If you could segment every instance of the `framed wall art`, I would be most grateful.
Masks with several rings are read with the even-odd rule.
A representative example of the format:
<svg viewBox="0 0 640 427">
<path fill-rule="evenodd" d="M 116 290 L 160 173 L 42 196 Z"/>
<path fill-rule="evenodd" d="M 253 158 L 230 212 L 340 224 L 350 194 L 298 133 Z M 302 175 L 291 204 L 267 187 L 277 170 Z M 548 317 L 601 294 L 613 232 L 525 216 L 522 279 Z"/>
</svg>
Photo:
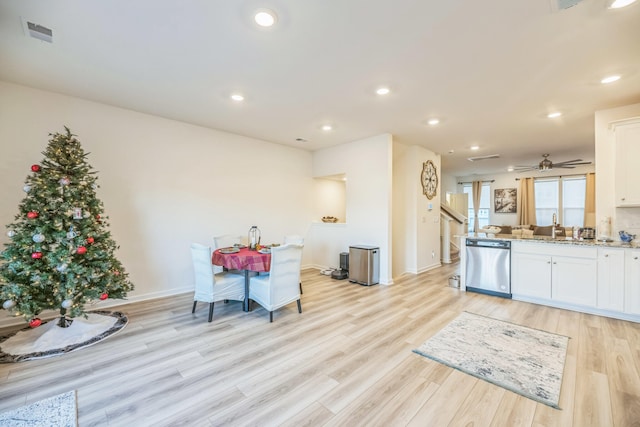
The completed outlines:
<svg viewBox="0 0 640 427">
<path fill-rule="evenodd" d="M 516 213 L 517 209 L 516 207 L 517 189 L 515 188 L 509 188 L 505 189 L 495 189 L 494 196 L 494 213 Z"/>
</svg>

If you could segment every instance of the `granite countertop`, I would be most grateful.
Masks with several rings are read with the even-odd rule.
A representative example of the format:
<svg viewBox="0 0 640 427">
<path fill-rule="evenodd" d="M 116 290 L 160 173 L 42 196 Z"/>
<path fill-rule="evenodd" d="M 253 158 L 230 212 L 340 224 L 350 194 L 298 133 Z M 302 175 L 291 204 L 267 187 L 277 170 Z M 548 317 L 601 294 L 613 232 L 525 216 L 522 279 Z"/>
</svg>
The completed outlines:
<svg viewBox="0 0 640 427">
<path fill-rule="evenodd" d="M 636 248 L 640 247 L 640 241 L 632 241 L 631 243 L 627 243 L 620 241 L 610 241 L 608 242 L 596 240 L 575 240 L 569 237 L 563 237 L 553 238 L 549 236 L 541 236 L 537 235 L 533 236 L 516 236 L 509 234 L 502 234 L 488 235 L 485 233 L 471 233 L 463 235 L 457 235 L 453 237 L 466 238 L 474 238 L 494 240 L 500 240 L 524 242 L 551 244 L 575 245 L 586 246 L 611 247 L 630 248 Z"/>
</svg>

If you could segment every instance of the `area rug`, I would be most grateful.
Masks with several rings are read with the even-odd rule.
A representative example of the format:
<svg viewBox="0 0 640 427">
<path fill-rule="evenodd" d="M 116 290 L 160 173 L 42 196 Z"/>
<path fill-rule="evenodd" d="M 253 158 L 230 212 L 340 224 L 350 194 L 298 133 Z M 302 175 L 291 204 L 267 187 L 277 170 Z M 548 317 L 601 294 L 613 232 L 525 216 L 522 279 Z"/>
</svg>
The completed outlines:
<svg viewBox="0 0 640 427">
<path fill-rule="evenodd" d="M 124 328 L 128 322 L 127 316 L 120 312 L 95 311 L 88 313 L 87 318 L 81 317 L 75 318 L 69 327 L 63 328 L 57 326 L 57 318 L 45 323 L 36 329 L 27 327 L 15 333 L 0 337 L 0 363 L 17 362 L 59 355 L 92 345 L 114 334 Z"/>
<path fill-rule="evenodd" d="M 413 350 L 416 353 L 544 404 L 560 410 L 558 404 L 568 341 L 568 337 L 554 334 L 517 325 L 466 312 L 464 312 L 418 348 Z"/>
<path fill-rule="evenodd" d="M 27 405 L 8 412 L 0 413 L 0 425 L 4 427 L 77 427 L 77 419 L 76 391 L 71 391 Z"/>
</svg>

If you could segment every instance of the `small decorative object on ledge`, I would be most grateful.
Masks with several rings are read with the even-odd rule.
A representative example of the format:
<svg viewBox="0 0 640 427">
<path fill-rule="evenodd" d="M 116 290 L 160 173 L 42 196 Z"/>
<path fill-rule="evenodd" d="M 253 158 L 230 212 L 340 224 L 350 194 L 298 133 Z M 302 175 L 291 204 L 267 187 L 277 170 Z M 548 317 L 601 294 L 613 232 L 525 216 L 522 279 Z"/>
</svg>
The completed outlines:
<svg viewBox="0 0 640 427">
<path fill-rule="evenodd" d="M 338 220 L 338 218 L 331 216 L 324 216 L 323 218 L 322 216 L 322 221 L 326 223 L 336 223 Z"/>
</svg>

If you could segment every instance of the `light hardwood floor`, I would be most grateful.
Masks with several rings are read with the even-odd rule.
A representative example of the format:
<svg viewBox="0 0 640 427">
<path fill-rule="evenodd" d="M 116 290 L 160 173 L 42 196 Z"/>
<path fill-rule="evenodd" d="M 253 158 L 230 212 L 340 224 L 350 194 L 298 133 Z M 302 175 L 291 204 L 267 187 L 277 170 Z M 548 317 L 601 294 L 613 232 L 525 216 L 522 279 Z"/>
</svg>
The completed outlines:
<svg viewBox="0 0 640 427">
<path fill-rule="evenodd" d="M 477 294 L 448 287 L 448 277 L 459 267 L 454 264 L 415 276 L 407 275 L 391 286 L 362 286 L 343 281 L 336 281 L 313 270 L 303 271 L 302 315 L 297 313 L 296 303 L 274 313 L 274 322 L 269 324 L 267 312 L 257 306 L 251 314 L 242 312 L 240 303 L 216 304 L 213 323 L 207 323 L 208 306 L 200 304 L 195 316 L 191 314 L 192 294 L 118 307 L 128 314 L 130 323 L 121 333 L 95 345 L 69 354 L 48 359 L 0 365 L 0 412 L 70 390 L 77 390 L 79 426 L 306 426 L 640 426 L 640 324 L 610 319 Z M 417 355 L 411 351 L 464 310 L 570 336 L 560 400 L 561 410 L 556 410 Z"/>
</svg>

